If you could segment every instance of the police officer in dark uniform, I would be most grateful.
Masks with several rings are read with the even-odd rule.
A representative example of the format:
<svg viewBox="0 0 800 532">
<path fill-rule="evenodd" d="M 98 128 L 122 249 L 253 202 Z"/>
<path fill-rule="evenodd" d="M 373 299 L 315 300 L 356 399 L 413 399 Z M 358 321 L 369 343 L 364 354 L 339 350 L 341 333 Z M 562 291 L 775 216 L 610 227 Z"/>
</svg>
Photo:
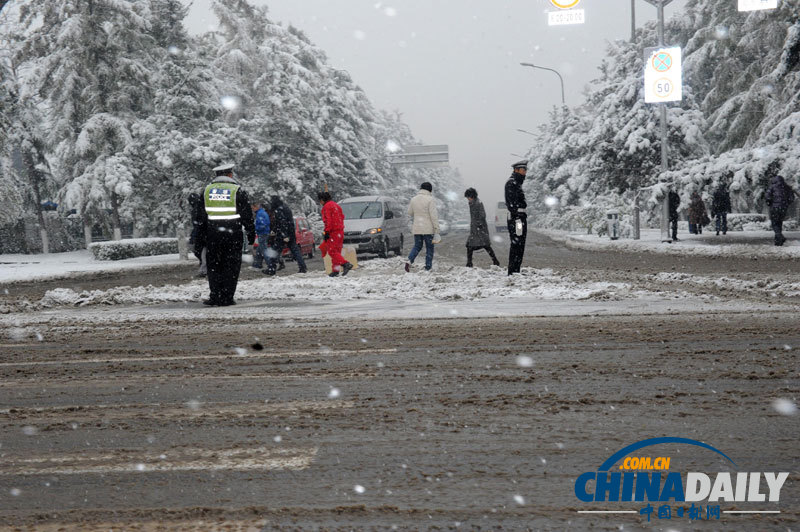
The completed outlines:
<svg viewBox="0 0 800 532">
<path fill-rule="evenodd" d="M 527 231 L 527 215 L 526 211 L 527 205 L 522 187 L 527 171 L 527 161 L 523 160 L 512 165 L 513 172 L 505 184 L 505 202 L 509 213 L 507 223 L 510 240 L 510 249 L 508 265 L 508 276 L 520 272 L 526 243 Z"/>
<path fill-rule="evenodd" d="M 255 241 L 255 229 L 249 197 L 233 176 L 234 164 L 224 164 L 213 169 L 217 177 L 203 190 L 202 202 L 198 203 L 197 220 L 197 233 L 195 241 L 195 250 L 207 249 L 207 273 L 210 291 L 210 297 L 202 303 L 211 306 L 227 306 L 235 304 L 234 298 L 242 261 L 243 229 L 251 246 Z"/>
</svg>

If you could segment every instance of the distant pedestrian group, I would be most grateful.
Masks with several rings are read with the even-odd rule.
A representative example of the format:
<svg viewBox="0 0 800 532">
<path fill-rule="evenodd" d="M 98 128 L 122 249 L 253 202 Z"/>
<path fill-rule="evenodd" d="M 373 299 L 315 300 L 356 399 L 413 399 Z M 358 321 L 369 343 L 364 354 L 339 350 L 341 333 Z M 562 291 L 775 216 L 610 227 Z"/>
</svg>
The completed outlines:
<svg viewBox="0 0 800 532">
<path fill-rule="evenodd" d="M 716 235 L 725 235 L 728 231 L 728 216 L 732 211 L 732 205 L 730 193 L 730 183 L 733 177 L 733 172 L 728 172 L 719 182 L 712 195 L 711 207 L 709 216 L 699 190 L 693 191 L 690 196 L 690 203 L 688 209 L 688 228 L 690 234 L 702 234 L 703 227 L 710 224 L 713 219 Z M 786 241 L 783 231 L 783 225 L 790 207 L 797 193 L 775 169 L 771 167 L 767 171 L 768 185 L 763 196 L 769 211 L 770 224 L 774 234 L 774 244 L 781 247 Z M 678 209 L 680 204 L 680 197 L 676 191 L 669 191 L 668 199 L 669 222 L 672 240 L 678 240 L 677 235 Z"/>
</svg>

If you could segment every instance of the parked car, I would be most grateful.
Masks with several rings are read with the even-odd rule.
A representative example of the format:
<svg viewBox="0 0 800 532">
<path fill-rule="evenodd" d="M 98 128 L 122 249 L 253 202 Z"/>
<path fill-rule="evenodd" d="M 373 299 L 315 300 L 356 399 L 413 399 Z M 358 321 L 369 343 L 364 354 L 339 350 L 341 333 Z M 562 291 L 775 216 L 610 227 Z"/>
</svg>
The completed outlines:
<svg viewBox="0 0 800 532">
<path fill-rule="evenodd" d="M 440 219 L 438 220 L 440 232 L 438 233 L 441 235 L 446 235 L 449 233 L 450 229 L 450 224 L 446 220 Z"/>
<path fill-rule="evenodd" d="M 467 219 L 462 219 L 464 218 L 457 220 L 453 225 L 453 230 L 456 231 L 469 231 L 470 229 L 470 221 Z"/>
<path fill-rule="evenodd" d="M 349 198 L 339 202 L 345 217 L 345 223 L 344 244 L 355 247 L 357 253 L 375 253 L 385 259 L 390 251 L 394 251 L 398 255 L 403 255 L 404 233 L 406 229 L 406 221 L 405 210 L 392 198 L 381 196 L 362 196 Z"/>
<path fill-rule="evenodd" d="M 304 216 L 295 216 L 295 231 L 297 243 L 300 248 L 303 255 L 308 258 L 313 258 L 315 247 L 314 236 L 309 223 Z M 282 254 L 283 257 L 292 257 L 288 247 L 284 247 Z"/>
<path fill-rule="evenodd" d="M 508 232 L 507 220 L 508 222 L 508 211 L 505 202 L 501 201 L 497 203 L 497 206 L 495 212 L 495 232 Z"/>
</svg>

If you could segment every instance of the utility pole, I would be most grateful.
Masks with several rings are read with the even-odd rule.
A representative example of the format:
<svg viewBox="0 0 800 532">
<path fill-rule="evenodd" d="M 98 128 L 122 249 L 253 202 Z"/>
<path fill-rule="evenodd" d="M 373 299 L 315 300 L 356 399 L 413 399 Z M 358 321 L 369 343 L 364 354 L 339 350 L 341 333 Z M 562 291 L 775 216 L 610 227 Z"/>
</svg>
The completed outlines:
<svg viewBox="0 0 800 532">
<path fill-rule="evenodd" d="M 661 155 L 661 169 L 662 173 L 666 172 L 669 168 L 668 159 L 668 145 L 667 112 L 666 103 L 660 103 Z M 672 241 L 669 230 L 669 187 L 667 185 L 662 203 L 661 230 L 661 238 L 662 242 L 671 243 Z M 664 7 L 674 0 L 644 0 L 658 8 L 658 30 L 659 46 L 664 48 L 665 42 L 665 36 Z"/>
<path fill-rule="evenodd" d="M 630 38 L 631 44 L 635 42 L 636 19 L 635 16 L 635 0 L 631 0 L 631 40 Z"/>
</svg>

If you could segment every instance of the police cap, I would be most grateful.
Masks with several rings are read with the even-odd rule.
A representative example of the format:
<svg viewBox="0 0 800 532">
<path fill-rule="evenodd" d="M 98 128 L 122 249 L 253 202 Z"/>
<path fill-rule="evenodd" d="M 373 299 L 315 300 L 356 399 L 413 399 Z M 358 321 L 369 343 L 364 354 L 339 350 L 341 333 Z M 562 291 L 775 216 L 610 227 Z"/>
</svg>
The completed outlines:
<svg viewBox="0 0 800 532">
<path fill-rule="evenodd" d="M 521 168 L 527 169 L 528 164 L 528 160 L 522 160 L 515 163 L 511 166 L 514 170 Z"/>
<path fill-rule="evenodd" d="M 212 169 L 215 173 L 215 175 L 224 175 L 232 171 L 235 165 L 232 163 L 226 163 L 221 165 L 214 168 Z"/>
</svg>

